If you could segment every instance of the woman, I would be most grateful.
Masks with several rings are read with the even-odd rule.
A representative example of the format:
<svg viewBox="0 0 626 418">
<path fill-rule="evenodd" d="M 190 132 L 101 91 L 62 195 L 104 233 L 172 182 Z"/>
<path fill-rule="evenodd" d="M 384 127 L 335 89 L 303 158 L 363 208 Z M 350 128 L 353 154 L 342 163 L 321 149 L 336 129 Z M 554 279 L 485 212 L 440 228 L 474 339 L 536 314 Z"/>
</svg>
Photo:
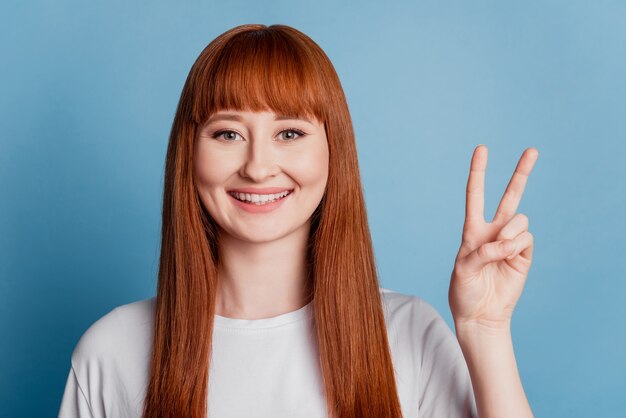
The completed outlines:
<svg viewBox="0 0 626 418">
<path fill-rule="evenodd" d="M 525 152 L 492 223 L 483 222 L 483 189 L 487 148 L 478 146 L 472 158 L 463 241 L 453 269 L 449 298 L 457 332 L 457 339 L 434 309 L 419 298 L 379 288 L 361 186 L 353 128 L 342 87 L 330 61 L 318 45 L 302 33 L 285 25 L 243 25 L 225 32 L 204 49 L 190 70 L 175 116 L 166 158 L 160 267 L 157 297 L 118 307 L 89 327 L 76 346 L 60 412 L 60 417 L 206 417 L 351 417 L 511 417 L 532 416 L 517 372 L 510 334 L 510 318 L 530 267 L 533 243 L 525 216 L 514 214 L 538 152 L 531 148 Z"/>
</svg>

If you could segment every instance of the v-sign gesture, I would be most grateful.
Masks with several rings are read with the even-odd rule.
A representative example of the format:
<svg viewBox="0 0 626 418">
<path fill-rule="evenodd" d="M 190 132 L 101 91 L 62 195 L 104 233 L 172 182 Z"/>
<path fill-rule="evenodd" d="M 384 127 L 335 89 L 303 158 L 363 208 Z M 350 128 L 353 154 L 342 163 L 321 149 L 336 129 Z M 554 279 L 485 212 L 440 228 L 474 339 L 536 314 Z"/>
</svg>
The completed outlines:
<svg viewBox="0 0 626 418">
<path fill-rule="evenodd" d="M 484 218 L 484 184 L 488 153 L 486 146 L 480 145 L 474 150 L 467 187 L 465 221 L 463 229 L 462 241 L 453 269 L 449 291 L 449 303 L 455 323 L 465 325 L 470 324 L 488 328 L 503 329 L 509 328 L 513 311 L 521 294 L 532 262 L 533 246 L 533 237 L 528 230 L 528 218 L 522 214 L 516 214 L 529 175 L 538 157 L 538 151 L 534 148 L 526 149 L 519 161 L 491 223 L 487 223 Z"/>
</svg>

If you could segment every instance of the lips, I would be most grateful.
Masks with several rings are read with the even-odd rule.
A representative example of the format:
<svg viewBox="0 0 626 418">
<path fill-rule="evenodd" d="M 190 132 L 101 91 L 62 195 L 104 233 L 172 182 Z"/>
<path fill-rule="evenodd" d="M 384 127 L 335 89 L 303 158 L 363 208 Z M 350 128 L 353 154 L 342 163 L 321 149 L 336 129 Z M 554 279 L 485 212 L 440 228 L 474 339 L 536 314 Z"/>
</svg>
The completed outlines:
<svg viewBox="0 0 626 418">
<path fill-rule="evenodd" d="M 259 214 L 273 211 L 282 205 L 284 201 L 289 199 L 292 193 L 284 189 L 283 188 L 283 193 L 277 193 L 263 194 L 236 192 L 230 191 L 227 193 L 230 197 L 235 205 L 247 212 Z M 266 200 L 268 196 L 272 198 L 272 200 Z M 275 197 L 283 195 L 277 199 Z M 245 198 L 245 200 L 240 200 L 241 198 Z"/>
<path fill-rule="evenodd" d="M 284 191 L 279 193 L 265 194 L 246 193 L 238 192 L 228 192 L 230 195 L 243 202 L 258 204 L 256 205 L 270 203 L 274 201 L 280 200 L 289 195 L 291 193 L 288 191 Z"/>
<path fill-rule="evenodd" d="M 234 192 L 254 194 L 276 194 L 285 191 L 289 191 L 290 193 L 294 189 L 287 187 L 271 187 L 259 188 L 245 187 L 243 188 L 236 188 L 227 190 L 227 192 Z"/>
</svg>

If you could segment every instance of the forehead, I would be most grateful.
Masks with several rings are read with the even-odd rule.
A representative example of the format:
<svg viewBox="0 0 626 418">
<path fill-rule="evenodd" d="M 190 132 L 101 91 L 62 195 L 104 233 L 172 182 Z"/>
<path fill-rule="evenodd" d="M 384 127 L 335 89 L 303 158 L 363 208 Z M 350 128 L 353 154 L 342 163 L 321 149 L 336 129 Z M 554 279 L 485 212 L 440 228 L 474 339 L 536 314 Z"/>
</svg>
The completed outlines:
<svg viewBox="0 0 626 418">
<path fill-rule="evenodd" d="M 278 114 L 300 118 L 315 115 L 315 119 L 323 122 L 331 119 L 338 97 L 343 94 L 332 64 L 321 48 L 310 39 L 302 34 L 291 31 L 268 29 L 264 30 L 242 32 L 209 45 L 193 65 L 189 86 L 191 119 L 197 124 L 203 124 L 215 113 L 227 109 L 261 111 L 270 109 Z"/>
<path fill-rule="evenodd" d="M 240 60 L 228 60 L 228 65 L 210 65 L 202 72 L 202 76 L 194 77 L 195 83 L 190 89 L 192 93 L 192 118 L 197 123 L 206 123 L 216 113 L 274 112 L 279 118 L 304 119 L 322 121 L 326 120 L 330 101 L 328 89 L 322 81 L 323 75 L 309 68 L 298 71 L 285 65 L 277 67 L 275 62 L 268 63 L 250 62 L 251 57 L 247 55 Z"/>
</svg>

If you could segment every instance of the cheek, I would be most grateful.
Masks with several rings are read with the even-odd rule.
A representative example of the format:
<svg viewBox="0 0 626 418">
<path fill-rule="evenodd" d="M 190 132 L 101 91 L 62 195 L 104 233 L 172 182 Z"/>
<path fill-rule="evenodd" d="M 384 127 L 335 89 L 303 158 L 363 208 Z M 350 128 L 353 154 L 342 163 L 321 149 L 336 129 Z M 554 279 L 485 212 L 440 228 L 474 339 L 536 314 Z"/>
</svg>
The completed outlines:
<svg viewBox="0 0 626 418">
<path fill-rule="evenodd" d="M 300 154 L 296 157 L 292 158 L 289 163 L 290 171 L 298 183 L 309 186 L 318 186 L 323 189 L 325 187 L 328 175 L 328 162 L 329 156 L 327 146 L 320 146 Z"/>
<path fill-rule="evenodd" d="M 196 179 L 199 186 L 213 186 L 222 184 L 225 179 L 229 177 L 232 173 L 237 171 L 237 165 L 232 163 L 236 161 L 236 158 L 229 158 L 216 152 L 212 152 L 206 147 L 199 146 L 196 150 L 194 165 Z"/>
</svg>

